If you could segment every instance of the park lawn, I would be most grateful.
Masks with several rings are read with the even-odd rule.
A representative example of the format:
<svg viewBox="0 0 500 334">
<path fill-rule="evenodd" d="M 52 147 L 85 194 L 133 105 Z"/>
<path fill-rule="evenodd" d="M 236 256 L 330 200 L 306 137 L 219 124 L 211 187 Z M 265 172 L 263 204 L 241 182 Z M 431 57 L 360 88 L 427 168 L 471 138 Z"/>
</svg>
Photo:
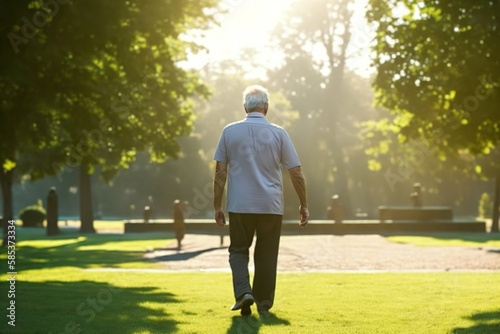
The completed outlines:
<svg viewBox="0 0 500 334">
<path fill-rule="evenodd" d="M 370 274 L 284 273 L 279 275 L 274 317 L 263 319 L 256 315 L 246 318 L 228 310 L 233 302 L 230 273 L 171 273 L 149 270 L 158 267 L 158 263 L 151 263 L 141 260 L 147 247 L 163 247 L 169 242 L 167 234 L 110 234 L 82 236 L 69 231 L 61 236 L 48 238 L 37 232 L 19 229 L 16 259 L 16 327 L 6 325 L 8 276 L 4 270 L 0 273 L 1 290 L 0 307 L 1 312 L 0 333 L 193 333 L 393 333 L 496 333 L 500 333 L 500 273 L 386 273 Z M 100 271 L 101 267 L 113 267 L 123 271 Z M 2 252 L 0 261 L 5 264 L 6 254 Z"/>
<path fill-rule="evenodd" d="M 98 233 L 110 233 L 108 232 L 117 233 L 124 233 L 124 220 L 95 220 L 93 225 Z M 72 229 L 70 228 L 77 229 L 80 227 L 80 221 L 73 220 L 67 221 L 58 221 L 58 227 L 64 231 L 67 228 Z M 18 226 L 22 225 L 21 221 L 17 221 Z M 43 225 L 46 226 L 46 220 Z"/>
<path fill-rule="evenodd" d="M 124 231 L 124 222 L 121 220 L 98 220 L 94 221 L 94 228 L 99 232 L 100 230 L 104 230 L 115 231 L 121 233 L 125 232 Z"/>
<path fill-rule="evenodd" d="M 172 233 L 163 232 L 132 234 L 119 234 L 115 233 L 87 235 L 78 233 L 78 229 L 69 227 L 61 229 L 61 234 L 57 236 L 47 237 L 43 228 L 30 228 L 16 227 L 16 271 L 23 271 L 29 269 L 43 269 L 65 267 L 90 268 L 95 267 L 134 268 L 161 268 L 160 263 L 144 261 L 143 256 L 148 249 L 154 249 L 170 247 L 174 247 L 176 243 Z M 6 254 L 2 253 L 0 258 L 3 262 L 6 258 Z"/>
<path fill-rule="evenodd" d="M 418 246 L 452 246 L 475 247 L 483 247 L 500 248 L 500 233 L 435 233 L 437 234 L 416 236 L 408 235 L 387 237 L 387 240 L 398 243 L 411 244 Z"/>
<path fill-rule="evenodd" d="M 500 330 L 500 288 L 498 284 L 500 273 L 417 273 L 351 274 L 279 274 L 274 316 L 262 319 L 257 314 L 245 319 L 229 309 L 232 302 L 230 273 L 195 273 L 103 272 L 64 267 L 26 271 L 18 274 L 16 288 L 16 327 L 10 327 L 2 320 L 0 333 L 78 333 L 77 328 L 83 333 L 265 333 L 426 333 L 467 333 L 498 334 Z M 7 309 L 2 297 L 1 310 Z M 1 280 L 5 283 L 6 277 L 2 275 Z"/>
<path fill-rule="evenodd" d="M 117 233 L 124 233 L 124 220 L 95 220 L 93 225 L 98 233 L 110 233 L 108 232 Z M 79 229 L 80 225 L 80 221 L 72 220 L 60 220 L 58 223 L 59 228 L 64 232 L 66 230 Z M 46 231 L 41 228 L 29 228 L 25 230 L 31 230 L 37 235 L 36 231 Z M 17 219 L 16 224 L 17 228 L 22 228 L 22 221 Z M 47 223 L 45 220 L 42 226 L 46 227 Z M 31 234 L 29 231 L 25 233 Z"/>
</svg>

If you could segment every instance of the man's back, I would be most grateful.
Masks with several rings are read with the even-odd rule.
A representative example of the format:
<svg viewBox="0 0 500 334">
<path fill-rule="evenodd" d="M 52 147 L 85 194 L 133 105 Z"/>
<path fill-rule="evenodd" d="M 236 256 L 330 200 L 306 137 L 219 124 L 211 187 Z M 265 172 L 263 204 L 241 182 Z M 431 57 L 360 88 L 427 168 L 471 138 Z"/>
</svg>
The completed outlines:
<svg viewBox="0 0 500 334">
<path fill-rule="evenodd" d="M 228 212 L 251 213 L 283 214 L 283 191 L 281 165 L 287 169 L 300 166 L 300 162 L 288 134 L 282 127 L 269 123 L 261 113 L 249 113 L 243 121 L 230 124 L 223 130 L 214 160 L 228 164 Z"/>
</svg>

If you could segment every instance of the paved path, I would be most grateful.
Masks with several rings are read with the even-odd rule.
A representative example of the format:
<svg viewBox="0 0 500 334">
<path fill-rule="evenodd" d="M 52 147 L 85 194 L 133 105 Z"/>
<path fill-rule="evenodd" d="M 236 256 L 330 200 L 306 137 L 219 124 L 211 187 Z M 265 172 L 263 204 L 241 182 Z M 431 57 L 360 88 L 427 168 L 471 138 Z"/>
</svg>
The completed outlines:
<svg viewBox="0 0 500 334">
<path fill-rule="evenodd" d="M 278 271 L 283 272 L 373 272 L 397 271 L 409 272 L 460 271 L 500 271 L 500 248 L 450 247 L 419 247 L 411 245 L 388 242 L 384 237 L 377 235 L 348 235 L 344 236 L 322 235 L 320 236 L 283 236 L 281 241 Z M 229 240 L 225 238 L 226 247 L 219 247 L 220 241 L 219 236 L 187 235 L 183 243 L 184 247 L 180 252 L 175 249 L 176 241 L 167 243 L 163 249 L 150 250 L 144 255 L 147 260 L 160 262 L 165 271 L 229 271 L 227 244 Z M 253 266 L 252 259 L 249 266 Z"/>
</svg>

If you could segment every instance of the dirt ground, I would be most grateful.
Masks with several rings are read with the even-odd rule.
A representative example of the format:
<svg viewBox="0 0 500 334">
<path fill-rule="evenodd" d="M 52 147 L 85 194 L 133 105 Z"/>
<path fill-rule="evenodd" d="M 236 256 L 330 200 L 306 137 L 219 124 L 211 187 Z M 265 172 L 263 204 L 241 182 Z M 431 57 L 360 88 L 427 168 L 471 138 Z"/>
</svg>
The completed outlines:
<svg viewBox="0 0 500 334">
<path fill-rule="evenodd" d="M 393 243 L 378 235 L 356 235 L 336 236 L 330 235 L 312 236 L 282 236 L 281 240 L 278 272 L 337 272 L 415 271 L 495 271 L 500 270 L 500 248 L 448 247 L 419 247 L 411 245 Z M 165 248 L 150 250 L 145 253 L 145 258 L 150 261 L 160 261 L 165 271 L 229 271 L 227 247 L 230 239 L 225 236 L 223 248 L 220 244 L 219 236 L 186 235 L 181 252 L 176 249 L 176 240 L 165 244 Z M 253 262 L 251 258 L 249 266 L 253 267 Z"/>
</svg>

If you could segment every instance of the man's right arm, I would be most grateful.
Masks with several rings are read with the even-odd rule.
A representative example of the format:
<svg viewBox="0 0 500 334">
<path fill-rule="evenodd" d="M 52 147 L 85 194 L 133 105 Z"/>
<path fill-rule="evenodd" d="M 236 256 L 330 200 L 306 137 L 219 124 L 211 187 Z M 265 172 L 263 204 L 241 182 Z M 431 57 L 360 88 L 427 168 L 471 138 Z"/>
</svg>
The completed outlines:
<svg viewBox="0 0 500 334">
<path fill-rule="evenodd" d="M 306 189 L 305 179 L 300 166 L 299 166 L 289 169 L 289 172 L 293 186 L 299 198 L 300 204 L 300 221 L 299 225 L 304 226 L 308 223 L 309 215 L 307 200 L 307 196 Z"/>
<path fill-rule="evenodd" d="M 225 226 L 226 222 L 225 221 L 225 217 L 224 213 L 222 209 L 222 199 L 227 177 L 227 164 L 217 161 L 216 164 L 214 179 L 214 208 L 215 214 L 214 212 L 214 217 L 216 221 L 219 226 Z"/>
</svg>

